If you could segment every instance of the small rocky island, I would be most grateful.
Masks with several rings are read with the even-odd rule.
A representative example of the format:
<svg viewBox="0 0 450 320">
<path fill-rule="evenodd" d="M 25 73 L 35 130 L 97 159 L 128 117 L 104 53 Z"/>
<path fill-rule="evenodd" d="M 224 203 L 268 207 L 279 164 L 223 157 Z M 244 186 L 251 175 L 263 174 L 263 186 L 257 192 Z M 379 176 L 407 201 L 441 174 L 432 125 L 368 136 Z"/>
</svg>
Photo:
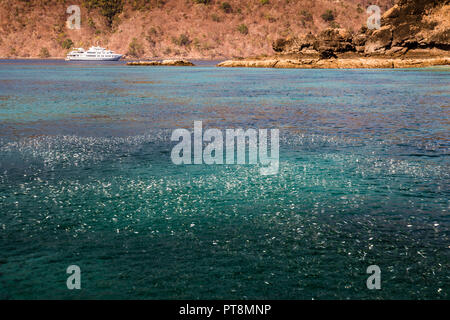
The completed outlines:
<svg viewBox="0 0 450 320">
<path fill-rule="evenodd" d="M 126 66 L 127 65 L 132 66 L 193 66 L 195 65 L 191 62 L 186 60 L 165 60 L 161 61 L 137 61 L 127 62 Z"/>
<path fill-rule="evenodd" d="M 328 28 L 317 35 L 309 34 L 286 39 L 277 39 L 272 45 L 275 55 L 268 57 L 260 57 L 230 60 L 218 64 L 219 67 L 252 67 L 275 68 L 393 68 L 426 67 L 436 65 L 450 65 L 450 0 L 398 0 L 396 5 L 384 13 L 381 19 L 381 28 L 371 30 L 364 26 L 357 34 L 353 34 L 347 30 L 336 28 Z"/>
</svg>

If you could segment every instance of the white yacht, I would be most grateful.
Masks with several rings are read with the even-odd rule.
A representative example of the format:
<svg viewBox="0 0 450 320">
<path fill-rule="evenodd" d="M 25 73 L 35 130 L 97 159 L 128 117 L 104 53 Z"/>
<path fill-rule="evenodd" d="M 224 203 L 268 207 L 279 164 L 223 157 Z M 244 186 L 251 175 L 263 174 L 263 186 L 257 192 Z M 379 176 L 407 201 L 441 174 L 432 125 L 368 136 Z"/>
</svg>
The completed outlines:
<svg viewBox="0 0 450 320">
<path fill-rule="evenodd" d="M 116 61 L 120 59 L 123 55 L 114 53 L 113 51 L 105 49 L 101 47 L 93 46 L 86 51 L 82 48 L 76 48 L 67 54 L 66 60 L 69 61 Z"/>
</svg>

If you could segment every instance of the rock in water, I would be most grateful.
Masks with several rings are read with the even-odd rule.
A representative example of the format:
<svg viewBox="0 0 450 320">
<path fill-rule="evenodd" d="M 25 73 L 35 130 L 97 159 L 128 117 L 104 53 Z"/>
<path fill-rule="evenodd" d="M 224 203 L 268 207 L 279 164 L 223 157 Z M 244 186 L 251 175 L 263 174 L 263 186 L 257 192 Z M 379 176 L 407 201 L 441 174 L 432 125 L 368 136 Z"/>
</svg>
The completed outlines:
<svg viewBox="0 0 450 320">
<path fill-rule="evenodd" d="M 132 66 L 195 66 L 192 62 L 185 60 L 165 60 L 161 61 L 151 61 L 127 62 L 127 65 Z"/>
</svg>

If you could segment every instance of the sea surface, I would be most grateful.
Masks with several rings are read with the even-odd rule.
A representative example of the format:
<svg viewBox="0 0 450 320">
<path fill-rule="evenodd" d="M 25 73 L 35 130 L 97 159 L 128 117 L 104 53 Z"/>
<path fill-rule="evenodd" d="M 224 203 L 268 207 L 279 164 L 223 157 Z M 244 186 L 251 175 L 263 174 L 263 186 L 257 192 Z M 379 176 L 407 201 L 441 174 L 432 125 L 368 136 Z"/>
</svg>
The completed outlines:
<svg viewBox="0 0 450 320">
<path fill-rule="evenodd" d="M 450 158 L 450 69 L 446 67 L 386 70 L 300 70 L 217 68 L 210 62 L 202 62 L 196 67 L 129 67 L 121 63 L 73 63 L 61 61 L 0 60 L 0 299 L 7 299 L 450 299 Z M 280 129 L 280 169 L 277 175 L 262 176 L 257 165 L 174 165 L 169 154 L 176 143 L 170 141 L 171 132 L 178 128 L 192 129 L 195 120 L 202 120 L 204 128 Z M 75 264 L 81 268 L 81 290 L 68 290 L 66 268 Z M 369 290 L 366 285 L 369 265 L 378 265 L 381 271 L 381 290 Z"/>
</svg>

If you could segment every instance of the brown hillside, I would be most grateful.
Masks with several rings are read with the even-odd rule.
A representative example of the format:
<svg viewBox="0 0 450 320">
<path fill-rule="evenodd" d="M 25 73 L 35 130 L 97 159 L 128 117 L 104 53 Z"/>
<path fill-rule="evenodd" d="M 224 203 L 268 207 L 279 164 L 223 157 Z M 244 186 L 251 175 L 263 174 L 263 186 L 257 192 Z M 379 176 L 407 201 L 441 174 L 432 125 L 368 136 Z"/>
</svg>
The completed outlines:
<svg viewBox="0 0 450 320">
<path fill-rule="evenodd" d="M 341 27 L 357 31 L 367 19 L 366 7 L 370 4 L 378 4 L 384 12 L 394 4 L 392 0 L 337 0 L 250 0 L 246 1 L 232 0 L 223 1 L 211 0 L 77 0 L 70 1 L 59 0 L 0 0 L 0 57 L 65 57 L 69 47 L 86 47 L 97 44 L 122 53 L 127 53 L 129 57 L 211 59 L 240 57 L 273 53 L 271 43 L 277 38 L 318 32 L 330 26 Z M 81 30 L 71 30 L 66 27 L 67 7 L 74 4 L 80 5 L 81 11 Z M 334 21 L 325 21 L 322 16 L 327 10 L 331 10 Z"/>
</svg>

